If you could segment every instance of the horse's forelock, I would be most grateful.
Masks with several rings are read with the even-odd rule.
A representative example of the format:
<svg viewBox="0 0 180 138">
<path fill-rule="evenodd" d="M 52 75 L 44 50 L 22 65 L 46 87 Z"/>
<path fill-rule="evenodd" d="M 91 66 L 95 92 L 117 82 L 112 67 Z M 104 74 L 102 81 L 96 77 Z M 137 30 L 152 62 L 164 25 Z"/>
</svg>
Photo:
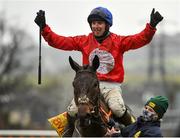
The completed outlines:
<svg viewBox="0 0 180 138">
<path fill-rule="evenodd" d="M 82 70 L 86 70 L 91 72 L 96 73 L 96 72 L 93 67 L 94 66 L 87 65 L 83 65 L 82 68 Z"/>
<path fill-rule="evenodd" d="M 80 73 L 81 75 L 85 75 L 81 73 L 88 73 L 92 75 L 92 73 L 94 77 L 97 78 L 96 72 L 93 71 L 91 67 L 87 65 L 88 66 L 83 66 L 83 69 L 80 70 L 76 72 L 76 79 L 79 75 L 80 77 Z"/>
<path fill-rule="evenodd" d="M 84 65 L 83 68 L 85 70 L 89 68 L 91 66 L 87 65 Z"/>
</svg>

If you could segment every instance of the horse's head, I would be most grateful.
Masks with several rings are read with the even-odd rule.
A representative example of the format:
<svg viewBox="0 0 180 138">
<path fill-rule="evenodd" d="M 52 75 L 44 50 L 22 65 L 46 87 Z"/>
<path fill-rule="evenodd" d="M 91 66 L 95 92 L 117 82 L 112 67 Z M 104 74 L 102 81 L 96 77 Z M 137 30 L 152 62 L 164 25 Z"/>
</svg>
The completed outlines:
<svg viewBox="0 0 180 138">
<path fill-rule="evenodd" d="M 98 79 L 96 75 L 96 71 L 99 66 L 99 60 L 98 56 L 95 56 L 92 62 L 92 65 L 87 65 L 81 66 L 77 63 L 70 57 L 69 56 L 69 61 L 72 68 L 76 73 L 76 75 L 73 82 L 74 92 L 74 99 L 76 104 L 78 108 L 78 112 L 79 116 L 84 117 L 92 113 L 95 113 L 96 108 L 98 108 L 98 99 L 100 94 L 99 83 Z"/>
</svg>

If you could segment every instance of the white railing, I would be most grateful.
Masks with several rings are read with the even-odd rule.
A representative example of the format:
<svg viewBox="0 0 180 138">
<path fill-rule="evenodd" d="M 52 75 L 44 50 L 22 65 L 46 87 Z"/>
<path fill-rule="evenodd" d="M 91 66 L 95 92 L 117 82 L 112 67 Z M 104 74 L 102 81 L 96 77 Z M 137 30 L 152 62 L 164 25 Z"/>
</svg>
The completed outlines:
<svg viewBox="0 0 180 138">
<path fill-rule="evenodd" d="M 29 137 L 27 136 L 31 137 L 30 136 L 36 137 L 40 136 L 39 137 L 41 136 L 46 137 L 58 137 L 58 133 L 57 135 L 56 131 L 52 130 L 0 130 L 0 137 L 4 136 L 8 136 L 15 137 L 22 136 L 26 137 L 24 136 Z"/>
</svg>

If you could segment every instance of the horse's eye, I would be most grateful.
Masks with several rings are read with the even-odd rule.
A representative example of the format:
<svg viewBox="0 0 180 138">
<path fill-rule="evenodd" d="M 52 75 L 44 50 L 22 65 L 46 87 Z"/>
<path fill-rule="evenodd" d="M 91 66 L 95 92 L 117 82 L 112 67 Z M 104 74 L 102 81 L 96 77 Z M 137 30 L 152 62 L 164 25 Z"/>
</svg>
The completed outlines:
<svg viewBox="0 0 180 138">
<path fill-rule="evenodd" d="M 97 87 L 98 86 L 98 82 L 95 82 L 94 85 L 94 87 Z"/>
<path fill-rule="evenodd" d="M 73 86 L 74 88 L 75 86 L 74 80 L 72 84 Z"/>
</svg>

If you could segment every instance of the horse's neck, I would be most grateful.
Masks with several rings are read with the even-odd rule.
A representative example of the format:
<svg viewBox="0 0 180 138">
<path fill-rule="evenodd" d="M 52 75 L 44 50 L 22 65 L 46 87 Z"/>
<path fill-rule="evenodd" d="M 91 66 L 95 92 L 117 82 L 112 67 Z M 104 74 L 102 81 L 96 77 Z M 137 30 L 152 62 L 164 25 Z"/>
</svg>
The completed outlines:
<svg viewBox="0 0 180 138">
<path fill-rule="evenodd" d="M 110 109 L 106 103 L 102 95 L 100 98 L 100 106 L 104 111 L 108 113 L 110 110 Z"/>
</svg>

